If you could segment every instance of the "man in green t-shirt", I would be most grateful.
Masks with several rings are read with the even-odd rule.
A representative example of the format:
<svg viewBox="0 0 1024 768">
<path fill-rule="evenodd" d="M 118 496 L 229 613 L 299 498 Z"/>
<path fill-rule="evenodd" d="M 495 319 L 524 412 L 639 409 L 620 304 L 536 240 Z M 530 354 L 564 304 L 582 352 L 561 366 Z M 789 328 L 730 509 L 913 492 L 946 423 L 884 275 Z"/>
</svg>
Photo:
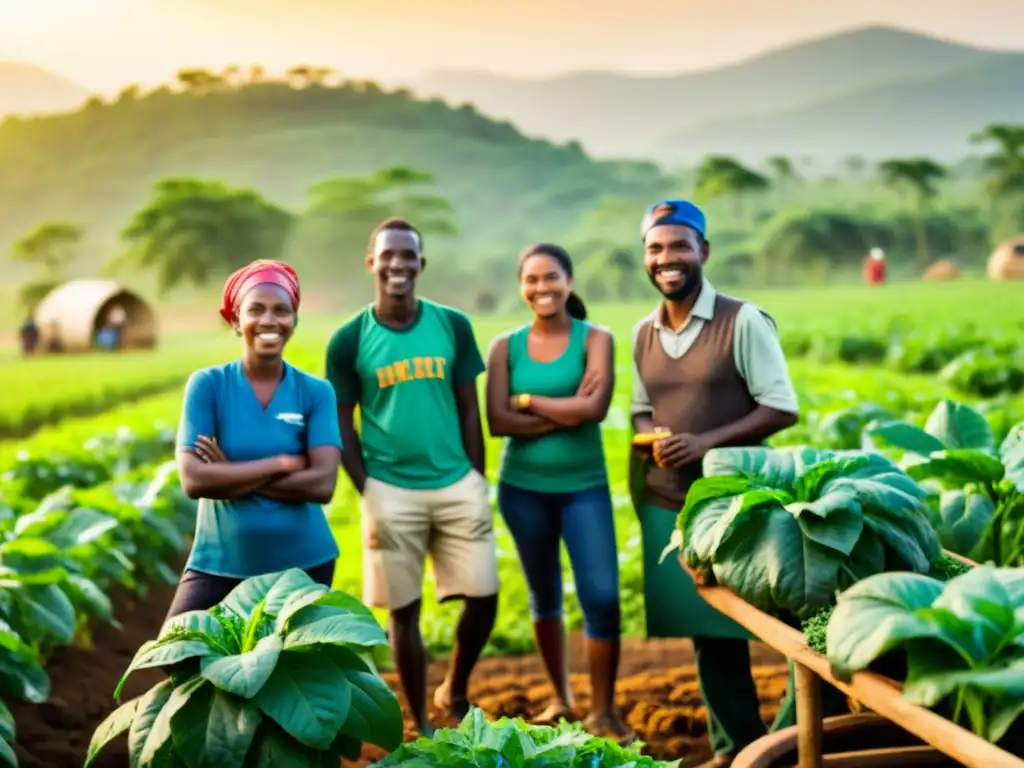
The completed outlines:
<svg viewBox="0 0 1024 768">
<path fill-rule="evenodd" d="M 362 499 L 364 602 L 390 610 L 390 637 L 402 687 L 421 732 L 432 732 L 427 707 L 426 679 L 427 659 L 419 627 L 425 557 L 430 553 L 438 600 L 464 599 L 464 609 L 455 634 L 455 646 L 446 680 L 433 697 L 435 705 L 460 719 L 468 710 L 468 678 L 491 632 L 496 616 L 498 584 L 495 544 L 485 470 L 485 447 L 475 380 L 485 369 L 468 317 L 457 310 L 415 297 L 415 280 L 426 265 L 419 231 L 403 219 L 388 219 L 371 233 L 367 265 L 375 280 L 375 301 L 336 330 L 326 350 L 326 375 L 336 392 L 343 445 L 342 465 Z M 355 405 L 360 409 L 361 435 L 355 431 Z"/>
</svg>

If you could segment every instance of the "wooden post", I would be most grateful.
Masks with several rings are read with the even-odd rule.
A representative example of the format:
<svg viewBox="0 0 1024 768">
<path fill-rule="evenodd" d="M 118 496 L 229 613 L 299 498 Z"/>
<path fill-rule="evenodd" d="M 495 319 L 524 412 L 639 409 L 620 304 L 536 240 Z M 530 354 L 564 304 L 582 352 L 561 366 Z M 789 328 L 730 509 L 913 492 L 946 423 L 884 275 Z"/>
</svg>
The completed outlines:
<svg viewBox="0 0 1024 768">
<path fill-rule="evenodd" d="M 798 731 L 798 768 L 822 768 L 823 732 L 821 690 L 818 677 L 812 670 L 798 662 L 794 662 L 797 727 Z"/>
</svg>

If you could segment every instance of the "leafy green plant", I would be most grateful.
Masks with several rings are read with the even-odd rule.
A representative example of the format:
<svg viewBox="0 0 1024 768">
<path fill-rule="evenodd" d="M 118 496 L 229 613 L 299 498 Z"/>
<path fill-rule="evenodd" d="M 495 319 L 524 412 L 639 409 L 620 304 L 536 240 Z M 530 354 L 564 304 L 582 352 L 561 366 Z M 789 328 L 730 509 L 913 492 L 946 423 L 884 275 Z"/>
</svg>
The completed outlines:
<svg viewBox="0 0 1024 768">
<path fill-rule="evenodd" d="M 340 758 L 356 759 L 364 741 L 392 750 L 402 739 L 402 714 L 396 696 L 377 674 L 370 653 L 388 640 L 368 609 L 356 599 L 313 582 L 302 570 L 293 570 L 247 579 L 211 611 L 193 611 L 168 620 L 157 639 L 142 645 L 127 669 L 114 697 L 132 671 L 154 667 L 169 669 L 171 678 L 156 685 L 147 693 L 120 706 L 96 729 L 85 766 L 113 739 L 127 732 L 132 768 L 169 765 L 234 767 L 308 766 L 337 765 Z"/>
<path fill-rule="evenodd" d="M 0 697 L 0 740 L 0 768 L 17 768 L 18 761 L 12 745 L 16 737 L 15 721 L 3 698 L 15 698 L 38 704 L 44 702 L 50 695 L 50 681 L 42 666 L 38 650 L 29 644 L 4 621 L 0 619 Z M 8 587 L 0 581 L 0 593 L 7 591 Z"/>
<path fill-rule="evenodd" d="M 6 704 L 0 699 L 0 765 L 4 768 L 18 768 L 19 762 L 12 746 L 16 738 L 16 729 L 13 717 Z"/>
<path fill-rule="evenodd" d="M 142 466 L 159 453 L 159 447 L 172 445 L 160 431 L 139 434 L 122 428 L 112 438 L 99 438 L 83 449 L 67 450 L 71 443 L 51 442 L 57 450 L 39 451 L 50 458 L 35 460 L 22 451 L 0 476 L 0 698 L 0 766 L 18 766 L 12 746 L 16 732 L 11 714 L 1 701 L 17 699 L 35 704 L 47 700 L 51 685 L 43 664 L 54 647 L 88 639 L 90 618 L 117 625 L 108 591 L 116 583 L 143 592 L 146 581 L 159 574 L 172 581 L 176 578 L 166 562 L 186 548 L 184 532 L 194 524 L 194 501 L 181 501 L 172 464 Z"/>
<path fill-rule="evenodd" d="M 875 421 L 894 418 L 889 410 L 871 402 L 862 402 L 849 407 L 832 411 L 824 415 L 818 423 L 815 445 L 826 449 L 855 450 L 861 448 L 861 436 L 867 425 Z"/>
<path fill-rule="evenodd" d="M 931 500 L 935 527 L 944 548 L 979 561 L 992 561 L 1001 566 L 1024 564 L 1024 423 L 1013 427 L 997 450 L 995 436 L 986 418 L 970 406 L 946 400 L 939 403 L 929 416 L 923 428 L 898 420 L 885 421 L 870 425 L 867 431 L 871 438 L 907 452 L 903 462 L 908 474 L 936 491 Z"/>
<path fill-rule="evenodd" d="M 902 651 L 906 655 L 907 673 L 902 695 L 911 702 L 933 709 L 943 703 L 951 704 L 951 719 L 959 723 L 965 716 L 973 732 L 992 742 L 1000 741 L 1024 710 L 1024 570 L 980 565 L 946 583 L 921 575 L 905 573 L 881 574 L 865 579 L 841 594 L 828 626 L 826 638 L 829 662 L 838 678 L 848 681 L 853 673 L 867 669 L 889 652 Z"/>
<path fill-rule="evenodd" d="M 987 347 L 968 351 L 951 361 L 939 374 L 939 378 L 958 391 L 988 398 L 1003 394 L 1015 394 L 1024 389 L 1024 358 L 1017 349 L 1002 352 Z M 1014 345 L 1019 343 L 1016 339 Z"/>
<path fill-rule="evenodd" d="M 836 606 L 830 606 L 820 610 L 801 623 L 801 628 L 810 648 L 819 654 L 827 655 L 827 627 Z M 927 575 L 940 581 L 945 582 L 971 570 L 971 566 L 958 559 L 947 554 L 943 554 L 932 563 L 932 567 Z"/>
<path fill-rule="evenodd" d="M 425 768 L 432 766 L 499 766 L 506 768 L 652 768 L 659 766 L 677 766 L 679 761 L 661 762 L 641 753 L 642 744 L 635 742 L 628 746 L 622 746 L 611 740 L 590 735 L 580 724 L 563 721 L 559 726 L 539 726 L 529 724 L 520 719 L 504 718 L 489 723 L 481 709 L 473 707 L 457 728 L 440 729 L 433 734 L 402 745 L 394 752 L 375 764 L 373 768 L 395 768 L 402 766 Z"/>
<path fill-rule="evenodd" d="M 708 453 L 703 464 L 704 476 L 692 486 L 678 521 L 679 531 L 666 552 L 681 545 L 683 556 L 690 567 L 712 573 L 716 581 L 767 613 L 805 618 L 835 601 L 836 592 L 869 575 L 896 569 L 925 573 L 941 551 L 923 506 L 924 492 L 904 472 L 886 458 L 876 453 L 820 451 L 806 448 L 788 451 L 759 448 L 719 448 Z"/>
</svg>

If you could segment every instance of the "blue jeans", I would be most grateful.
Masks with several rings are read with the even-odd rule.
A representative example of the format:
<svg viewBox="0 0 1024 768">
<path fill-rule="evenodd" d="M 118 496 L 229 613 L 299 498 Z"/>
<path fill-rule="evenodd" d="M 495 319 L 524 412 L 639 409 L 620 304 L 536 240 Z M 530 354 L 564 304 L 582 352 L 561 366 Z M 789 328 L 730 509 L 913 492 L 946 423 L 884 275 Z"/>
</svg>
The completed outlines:
<svg viewBox="0 0 1024 768">
<path fill-rule="evenodd" d="M 514 540 L 530 592 L 531 611 L 535 621 L 556 619 L 563 615 L 563 588 L 560 558 L 560 541 L 564 540 L 568 551 L 578 597 L 584 616 L 587 637 L 597 640 L 618 640 L 620 633 L 619 575 L 612 505 L 608 485 L 571 493 L 543 493 L 526 490 L 501 482 L 498 491 L 499 509 Z"/>
</svg>

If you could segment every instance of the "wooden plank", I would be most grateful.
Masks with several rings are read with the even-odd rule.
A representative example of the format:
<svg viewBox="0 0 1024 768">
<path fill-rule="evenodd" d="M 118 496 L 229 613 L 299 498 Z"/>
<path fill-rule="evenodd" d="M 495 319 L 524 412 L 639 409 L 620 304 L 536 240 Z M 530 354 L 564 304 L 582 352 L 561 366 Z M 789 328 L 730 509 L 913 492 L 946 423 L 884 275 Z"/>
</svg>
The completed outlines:
<svg viewBox="0 0 1024 768">
<path fill-rule="evenodd" d="M 931 766 L 942 765 L 957 766 L 956 762 L 950 759 L 932 746 L 915 746 L 911 747 L 884 748 L 829 754 L 823 757 L 822 768 L 891 768 L 895 766 Z"/>
<path fill-rule="evenodd" d="M 881 750 L 862 750 L 858 752 L 839 752 L 825 756 L 821 763 L 822 768 L 892 768 L 895 764 L 902 768 L 906 765 L 926 765 L 932 768 L 937 765 L 948 766 L 955 766 L 959 764 L 931 746 L 892 746 L 892 748 Z"/>
<path fill-rule="evenodd" d="M 823 729 L 821 691 L 817 676 L 813 671 L 802 664 L 794 663 L 794 671 L 797 723 L 798 768 L 823 768 L 822 755 Z"/>
<path fill-rule="evenodd" d="M 971 768 L 1024 768 L 1024 760 L 1016 757 L 936 714 L 903 699 L 900 685 L 894 681 L 869 672 L 856 672 L 849 683 L 844 683 L 833 677 L 828 660 L 811 649 L 800 631 L 759 610 L 723 587 L 698 587 L 698 593 L 711 605 L 734 620 L 768 645 L 797 663 L 806 667 L 827 682 L 868 706 L 876 713 L 890 720 L 950 757 Z"/>
</svg>

